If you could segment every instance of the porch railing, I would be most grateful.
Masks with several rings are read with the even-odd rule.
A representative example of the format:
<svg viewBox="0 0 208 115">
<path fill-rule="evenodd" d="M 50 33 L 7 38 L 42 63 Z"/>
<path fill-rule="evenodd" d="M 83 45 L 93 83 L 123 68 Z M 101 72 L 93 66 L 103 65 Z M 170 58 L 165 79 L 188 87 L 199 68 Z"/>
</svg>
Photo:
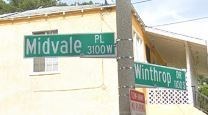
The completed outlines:
<svg viewBox="0 0 208 115">
<path fill-rule="evenodd" d="M 203 94 L 198 91 L 195 91 L 194 94 L 194 103 L 195 107 L 199 109 L 208 115 L 208 97 L 207 96 Z"/>
</svg>

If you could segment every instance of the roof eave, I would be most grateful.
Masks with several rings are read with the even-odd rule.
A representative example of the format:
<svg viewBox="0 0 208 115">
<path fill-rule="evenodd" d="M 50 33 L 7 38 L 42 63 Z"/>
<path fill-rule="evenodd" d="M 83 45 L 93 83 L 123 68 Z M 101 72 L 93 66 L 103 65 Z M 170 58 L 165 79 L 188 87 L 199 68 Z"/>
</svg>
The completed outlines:
<svg viewBox="0 0 208 115">
<path fill-rule="evenodd" d="M 117 5 L 109 5 L 105 6 L 100 6 L 85 8 L 76 9 L 72 10 L 64 11 L 57 12 L 53 12 L 46 14 L 48 13 L 35 15 L 31 15 L 16 17 L 1 18 L 0 17 L 0 22 L 5 21 L 11 21 L 23 19 L 35 18 L 39 17 L 43 17 L 53 15 L 57 15 L 69 13 L 74 12 L 81 12 L 93 10 L 102 10 L 106 8 L 113 8 Z"/>
<path fill-rule="evenodd" d="M 169 38 L 174 39 L 185 41 L 187 41 L 193 43 L 195 43 L 201 45 L 206 46 L 207 40 L 199 39 L 200 38 L 195 38 L 187 36 L 184 36 L 176 33 L 170 32 L 163 30 L 165 31 L 158 29 L 156 29 L 147 27 L 145 28 L 146 32 L 153 34 L 156 36 L 166 36 L 162 38 L 164 38 L 171 39 Z"/>
</svg>

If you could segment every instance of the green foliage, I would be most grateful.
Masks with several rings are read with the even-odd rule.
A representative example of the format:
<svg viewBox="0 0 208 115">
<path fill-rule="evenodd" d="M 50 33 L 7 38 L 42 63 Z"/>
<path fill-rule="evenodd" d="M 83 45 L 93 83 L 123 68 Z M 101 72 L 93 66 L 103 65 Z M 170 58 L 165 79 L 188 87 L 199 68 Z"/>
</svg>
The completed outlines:
<svg viewBox="0 0 208 115">
<path fill-rule="evenodd" d="M 199 93 L 200 92 L 205 95 L 208 96 L 208 85 L 201 85 L 199 89 Z"/>
<path fill-rule="evenodd" d="M 199 89 L 198 89 L 200 93 L 204 94 L 204 95 L 208 96 L 208 78 L 204 76 L 202 76 L 202 75 L 198 77 Z"/>
<path fill-rule="evenodd" d="M 92 5 L 94 3 L 91 1 L 87 2 L 84 2 L 79 5 Z"/>
<path fill-rule="evenodd" d="M 16 8 L 15 10 L 18 11 L 22 11 L 34 9 L 41 7 L 48 7 L 57 5 L 57 1 L 55 0 L 10 0 L 10 5 Z"/>
<path fill-rule="evenodd" d="M 200 75 L 198 77 L 198 81 L 199 85 L 208 84 L 208 77 L 207 77 Z"/>
<path fill-rule="evenodd" d="M 91 5 L 95 4 L 91 1 L 87 2 L 78 3 L 78 5 Z M 71 6 L 75 6 L 76 5 L 76 1 L 75 3 L 72 3 Z"/>
<path fill-rule="evenodd" d="M 208 86 L 206 83 L 205 85 L 201 85 L 199 89 L 199 92 L 202 93 L 197 95 L 198 100 L 197 105 L 202 111 L 203 109 L 203 111 L 208 113 Z"/>
<path fill-rule="evenodd" d="M 0 0 L 0 14 L 14 12 L 16 12 L 35 9 L 42 7 L 41 8 L 53 6 L 60 6 L 67 5 L 66 3 L 62 3 L 58 1 L 60 0 L 9 0 L 9 3 L 6 3 L 2 0 Z"/>
<path fill-rule="evenodd" d="M 201 93 L 197 94 L 197 104 L 196 102 L 197 106 L 198 107 L 205 112 L 207 112 L 208 114 L 208 103 L 207 105 L 208 101 L 208 78 L 204 76 L 202 76 L 202 75 L 198 77 L 199 89 L 197 90 Z"/>
<path fill-rule="evenodd" d="M 11 10 L 11 7 L 2 0 L 0 0 L 0 14 L 7 13 Z"/>
</svg>

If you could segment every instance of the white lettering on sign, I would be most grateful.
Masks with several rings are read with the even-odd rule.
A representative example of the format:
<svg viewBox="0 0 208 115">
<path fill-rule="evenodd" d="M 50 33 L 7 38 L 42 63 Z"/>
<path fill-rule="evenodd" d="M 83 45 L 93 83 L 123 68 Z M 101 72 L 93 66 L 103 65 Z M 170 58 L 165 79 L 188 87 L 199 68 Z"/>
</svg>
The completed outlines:
<svg viewBox="0 0 208 115">
<path fill-rule="evenodd" d="M 88 50 L 88 55 L 95 55 L 93 54 L 97 55 L 101 54 L 101 55 L 105 54 L 109 54 L 113 53 L 113 45 L 104 45 L 105 42 L 104 41 L 102 37 L 102 35 L 95 35 L 95 40 L 94 38 L 95 41 L 94 42 L 98 45 L 93 45 L 87 46 Z"/>
<path fill-rule="evenodd" d="M 154 67 L 146 68 L 142 65 L 137 65 L 139 64 L 135 65 L 135 70 L 136 78 L 143 79 L 143 80 L 147 80 L 155 82 L 162 82 L 166 84 L 168 85 L 166 86 L 169 86 L 171 82 L 171 74 L 168 72 L 160 71 L 158 70 Z"/>
<path fill-rule="evenodd" d="M 111 45 L 94 45 L 92 46 L 88 46 L 88 51 L 89 49 L 88 53 L 89 55 L 92 54 L 111 54 L 113 51 L 113 46 Z"/>
<path fill-rule="evenodd" d="M 145 111 L 145 106 L 143 104 L 136 102 L 131 102 L 131 106 L 130 104 L 132 111 L 136 111 L 136 113 L 144 113 Z"/>
<path fill-rule="evenodd" d="M 184 89 L 186 88 L 186 83 L 183 81 L 175 80 L 174 82 L 174 86 L 177 88 Z"/>
<path fill-rule="evenodd" d="M 60 50 L 61 48 L 61 53 L 65 54 L 68 53 L 67 42 L 68 41 L 61 41 L 61 46 Z"/>
<path fill-rule="evenodd" d="M 50 44 L 49 46 L 50 42 L 48 37 L 47 40 L 43 42 L 43 45 L 42 50 L 44 54 L 49 54 L 50 52 Z"/>
<path fill-rule="evenodd" d="M 36 39 L 33 39 L 32 44 L 30 42 L 28 38 L 26 42 L 27 42 L 26 45 L 27 43 L 26 48 L 26 52 L 27 54 L 31 53 L 36 54 Z"/>
<path fill-rule="evenodd" d="M 82 44 L 80 40 L 73 40 L 71 36 L 68 40 L 57 41 L 53 41 L 49 38 L 48 37 L 45 41 L 41 42 L 40 39 L 41 38 L 31 40 L 27 39 L 26 44 L 26 53 L 29 54 L 49 54 L 51 51 L 55 54 L 59 52 L 57 51 L 59 51 L 64 54 L 69 53 L 80 53 L 81 51 Z M 101 52 L 99 51 L 98 51 L 96 52 Z"/>
<path fill-rule="evenodd" d="M 115 52 L 114 33 L 98 33 L 96 34 L 73 34 L 53 35 L 33 35 L 25 36 L 24 40 L 24 56 L 27 57 L 34 57 L 61 56 L 89 56 L 96 57 L 94 56 L 100 57 L 105 56 L 110 57 L 115 56 Z"/>
<path fill-rule="evenodd" d="M 52 49 L 54 53 L 57 53 L 58 49 L 59 41 L 57 41 L 56 44 L 56 46 L 54 42 L 51 42 L 52 46 Z M 39 47 L 40 47 L 40 46 L 39 45 Z"/>
<path fill-rule="evenodd" d="M 74 49 L 75 53 L 80 53 L 81 51 L 81 41 L 79 40 L 75 40 L 74 45 Z M 72 47 L 72 49 L 73 49 L 73 48 Z"/>
<path fill-rule="evenodd" d="M 102 38 L 102 35 L 95 35 L 95 43 L 99 43 L 103 44 L 104 42 Z"/>
</svg>

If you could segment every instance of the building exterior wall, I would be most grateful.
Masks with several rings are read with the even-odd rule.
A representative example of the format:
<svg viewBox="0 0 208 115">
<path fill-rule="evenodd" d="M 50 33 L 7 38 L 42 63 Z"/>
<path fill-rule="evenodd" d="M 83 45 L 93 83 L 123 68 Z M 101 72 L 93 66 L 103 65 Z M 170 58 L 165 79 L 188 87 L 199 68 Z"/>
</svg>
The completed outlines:
<svg viewBox="0 0 208 115">
<path fill-rule="evenodd" d="M 75 115 L 79 114 L 88 115 L 96 115 L 100 113 L 104 115 L 113 115 L 118 114 L 118 86 L 117 63 L 115 58 L 91 58 L 69 57 L 58 57 L 58 71 L 54 72 L 33 73 L 33 58 L 24 58 L 23 54 L 24 40 L 24 35 L 30 35 L 35 31 L 41 31 L 57 29 L 59 34 L 86 33 L 116 32 L 115 12 L 105 11 L 107 12 L 87 13 L 84 12 L 80 15 L 69 15 L 50 18 L 50 16 L 32 20 L 28 20 L 17 22 L 15 20 L 7 23 L 0 23 L 0 30 L 1 38 L 0 47 L 0 54 L 1 58 L 0 63 L 0 81 L 1 85 L 0 90 L 1 93 L 0 98 L 0 114 L 5 115 L 19 114 L 26 115 L 44 115 L 71 114 Z"/>
<path fill-rule="evenodd" d="M 182 104 L 184 105 L 180 104 L 181 105 L 176 104 L 168 105 L 162 104 L 158 104 L 156 105 L 148 105 L 147 108 L 147 115 L 206 115 L 206 114 L 199 110 L 193 107 L 192 105 L 188 104 Z"/>
<path fill-rule="evenodd" d="M 24 19 L 20 21 L 15 20 L 11 21 L 0 22 L 0 57 L 0 85 L 1 83 L 0 92 L 0 114 L 5 115 L 19 114 L 26 115 L 58 115 L 62 114 L 77 115 L 95 115 L 99 114 L 106 115 L 119 115 L 119 109 L 118 78 L 118 70 L 116 58 L 91 58 L 69 57 L 58 57 L 58 71 L 53 72 L 33 73 L 33 58 L 24 58 L 24 35 L 31 35 L 34 31 L 58 30 L 58 34 L 90 33 L 114 32 L 116 37 L 116 15 L 115 10 L 111 10 L 103 11 L 101 10 L 96 12 L 86 12 L 75 14 L 77 15 L 71 14 L 54 16 L 52 17 L 48 16 L 32 19 L 33 18 Z M 146 56 L 145 45 L 149 47 L 151 51 L 151 64 L 155 60 L 156 64 L 166 65 L 166 63 L 150 43 L 136 17 L 132 16 L 132 27 L 138 37 L 138 38 L 133 35 L 134 47 L 134 60 L 137 61 L 147 62 Z M 191 105 L 181 105 L 171 104 L 167 105 L 155 104 L 146 104 L 147 111 L 147 115 L 178 114 L 195 115 L 201 113 Z M 139 88 L 138 90 L 146 95 L 146 102 L 149 95 L 146 88 Z M 186 110 L 187 106 L 190 111 Z"/>
<path fill-rule="evenodd" d="M 187 91 L 183 91 L 171 89 L 159 88 L 136 88 L 136 89 L 145 94 L 146 106 L 146 115 L 197 115 L 205 115 L 204 113 L 197 109 L 193 107 L 192 94 L 190 77 L 187 73 L 187 79 L 186 77 L 187 83 Z M 160 65 L 168 65 L 168 62 L 161 57 L 160 54 L 155 48 L 149 41 L 149 40 L 138 21 L 133 17 L 132 19 L 133 26 L 133 30 L 135 31 L 135 35 L 133 31 L 134 45 L 134 61 L 140 62 L 150 63 Z M 150 49 L 150 61 L 148 62 L 147 58 L 146 56 L 147 52 L 145 48 L 145 45 L 149 47 Z M 189 67 L 188 65 L 187 68 Z"/>
</svg>

